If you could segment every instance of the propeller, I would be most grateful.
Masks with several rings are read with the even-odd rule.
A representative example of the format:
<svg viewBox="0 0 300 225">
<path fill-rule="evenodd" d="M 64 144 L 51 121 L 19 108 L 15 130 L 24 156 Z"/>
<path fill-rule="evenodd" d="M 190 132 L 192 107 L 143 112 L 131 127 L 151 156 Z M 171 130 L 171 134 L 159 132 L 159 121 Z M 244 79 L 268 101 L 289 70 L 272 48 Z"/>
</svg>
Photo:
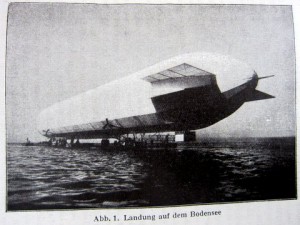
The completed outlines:
<svg viewBox="0 0 300 225">
<path fill-rule="evenodd" d="M 47 136 L 50 130 L 51 129 L 46 129 L 48 130 L 41 130 L 44 132 L 44 136 Z"/>
<path fill-rule="evenodd" d="M 109 129 L 111 129 L 115 127 L 118 128 L 118 127 L 114 125 L 109 122 L 108 118 L 106 118 L 106 123 L 103 127 L 103 129 L 111 128 Z"/>
</svg>

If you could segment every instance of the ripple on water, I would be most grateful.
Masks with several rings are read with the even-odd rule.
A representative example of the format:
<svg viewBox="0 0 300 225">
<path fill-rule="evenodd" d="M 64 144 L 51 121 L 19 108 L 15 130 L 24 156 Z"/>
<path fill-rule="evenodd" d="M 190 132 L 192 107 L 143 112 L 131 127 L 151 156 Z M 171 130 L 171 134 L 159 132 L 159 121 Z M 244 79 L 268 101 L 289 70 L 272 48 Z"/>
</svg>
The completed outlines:
<svg viewBox="0 0 300 225">
<path fill-rule="evenodd" d="M 151 205 L 171 205 L 243 200 L 278 198 L 292 198 L 296 196 L 295 183 L 295 150 L 293 142 L 284 140 L 277 140 L 276 148 L 269 144 L 268 140 L 248 142 L 212 142 L 205 146 L 197 145 L 179 145 L 178 148 L 166 151 L 162 149 L 155 149 L 151 151 L 142 150 L 138 153 L 81 149 L 63 149 L 35 146 L 29 146 L 7 145 L 7 152 L 8 210 L 22 209 L 75 208 L 144 206 Z"/>
</svg>

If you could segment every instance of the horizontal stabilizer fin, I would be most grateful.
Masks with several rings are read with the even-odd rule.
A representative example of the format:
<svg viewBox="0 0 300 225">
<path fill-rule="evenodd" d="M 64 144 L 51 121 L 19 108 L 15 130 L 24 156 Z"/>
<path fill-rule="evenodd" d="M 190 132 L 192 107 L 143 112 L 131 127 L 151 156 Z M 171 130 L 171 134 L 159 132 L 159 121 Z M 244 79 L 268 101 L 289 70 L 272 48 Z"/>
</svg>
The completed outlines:
<svg viewBox="0 0 300 225">
<path fill-rule="evenodd" d="M 254 90 L 251 94 L 247 96 L 246 101 L 254 101 L 266 99 L 275 98 L 274 96 L 270 95 L 260 91 L 256 90 Z"/>
<path fill-rule="evenodd" d="M 276 76 L 274 75 L 270 75 L 268 76 L 260 77 L 257 79 L 261 80 L 259 79 L 264 79 Z"/>
</svg>

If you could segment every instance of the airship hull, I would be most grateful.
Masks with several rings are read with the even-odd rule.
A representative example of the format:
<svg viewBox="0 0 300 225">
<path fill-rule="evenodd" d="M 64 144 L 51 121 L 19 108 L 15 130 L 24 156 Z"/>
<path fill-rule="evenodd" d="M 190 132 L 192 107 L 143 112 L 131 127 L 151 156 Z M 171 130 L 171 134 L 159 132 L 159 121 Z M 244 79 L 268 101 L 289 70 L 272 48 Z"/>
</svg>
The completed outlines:
<svg viewBox="0 0 300 225">
<path fill-rule="evenodd" d="M 272 96 L 259 92 L 255 89 L 258 82 L 258 77 L 255 72 L 247 67 L 242 74 L 232 74 L 232 72 L 240 72 L 242 63 L 235 60 L 230 61 L 227 57 L 199 53 L 186 55 L 169 60 L 132 75 L 105 85 L 49 107 L 39 115 L 39 130 L 45 136 L 50 137 L 81 138 L 95 138 L 112 137 L 124 134 L 172 131 L 183 131 L 201 129 L 209 126 L 229 116 L 246 102 L 256 100 L 271 98 Z M 217 59 L 222 60 L 221 65 L 224 66 L 224 61 L 231 64 L 233 70 L 229 71 L 227 63 L 223 75 L 213 73 L 209 66 L 205 66 L 204 62 L 209 63 L 211 68 L 217 68 Z M 224 80 L 232 82 L 232 77 L 237 76 L 233 83 L 238 86 L 232 86 L 232 83 L 224 85 Z"/>
</svg>

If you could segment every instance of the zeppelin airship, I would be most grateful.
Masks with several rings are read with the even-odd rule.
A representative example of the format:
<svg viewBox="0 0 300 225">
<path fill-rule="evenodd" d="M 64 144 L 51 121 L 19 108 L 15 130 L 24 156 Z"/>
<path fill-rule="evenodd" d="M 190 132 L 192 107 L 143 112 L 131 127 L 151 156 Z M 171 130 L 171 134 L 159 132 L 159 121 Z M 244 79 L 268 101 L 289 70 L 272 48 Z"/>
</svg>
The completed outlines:
<svg viewBox="0 0 300 225">
<path fill-rule="evenodd" d="M 245 102 L 275 98 L 271 95 L 255 90 L 260 79 L 268 77 L 259 77 L 257 73 L 246 64 L 229 56 L 207 53 L 191 53 L 182 55 L 166 60 L 133 74 L 103 85 L 52 105 L 41 112 L 38 118 L 38 128 L 41 134 L 49 138 L 60 137 L 68 139 L 83 139 L 116 137 L 124 134 L 137 133 L 147 133 L 177 131 L 182 132 L 206 128 L 228 117 L 241 107 Z"/>
</svg>

